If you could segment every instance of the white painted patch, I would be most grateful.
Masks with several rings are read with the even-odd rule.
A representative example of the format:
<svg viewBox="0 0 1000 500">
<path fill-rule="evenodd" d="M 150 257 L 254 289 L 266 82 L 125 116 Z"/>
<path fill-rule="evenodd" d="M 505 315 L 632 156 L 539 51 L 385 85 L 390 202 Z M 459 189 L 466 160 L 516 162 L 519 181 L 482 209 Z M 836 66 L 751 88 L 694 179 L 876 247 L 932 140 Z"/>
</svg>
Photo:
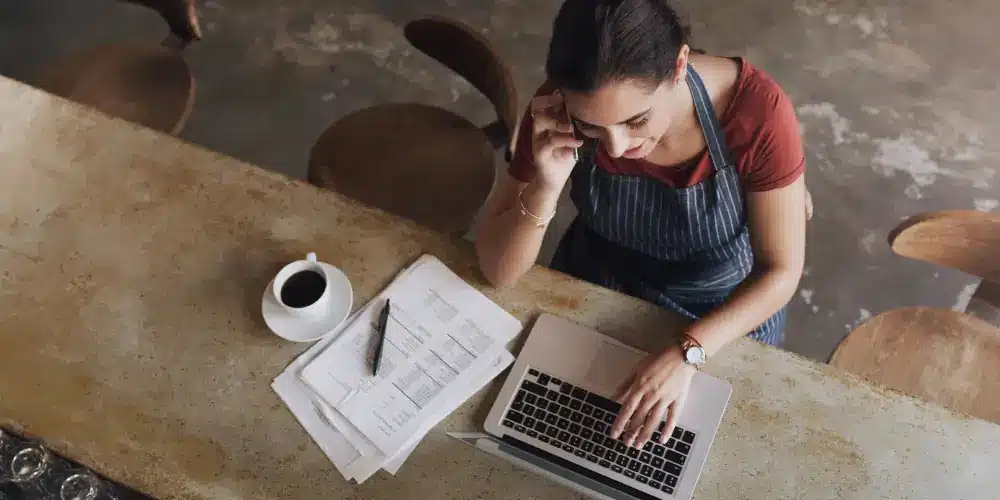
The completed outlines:
<svg viewBox="0 0 1000 500">
<path fill-rule="evenodd" d="M 883 41 L 879 41 L 872 46 L 861 49 L 848 50 L 828 55 L 811 61 L 804 66 L 805 69 L 815 72 L 822 78 L 828 78 L 837 74 L 855 74 L 859 72 L 873 72 L 898 81 L 909 81 L 929 74 L 931 66 L 921 55 L 906 46 Z"/>
<path fill-rule="evenodd" d="M 917 144 L 914 138 L 908 135 L 903 135 L 897 138 L 874 140 L 877 150 L 873 161 L 876 168 L 886 177 L 892 177 L 899 171 L 910 175 L 917 186 L 928 186 L 934 183 L 937 175 L 943 173 L 942 169 L 930 156 L 929 152 Z"/>
<path fill-rule="evenodd" d="M 961 161 L 970 162 L 979 160 L 982 156 L 982 149 L 978 147 L 966 147 L 957 151 L 952 155 L 952 159 L 956 161 Z"/>
<path fill-rule="evenodd" d="M 322 101 L 327 102 L 329 102 L 333 100 L 336 96 L 336 94 L 332 92 L 330 92 L 325 94 L 321 97 Z"/>
<path fill-rule="evenodd" d="M 909 130 L 897 137 L 873 139 L 876 149 L 872 162 L 872 167 L 874 171 L 888 178 L 894 177 L 898 172 L 907 175 L 913 180 L 905 194 L 912 199 L 919 199 L 923 197 L 923 188 L 933 185 L 941 177 L 968 182 L 979 188 L 989 188 L 990 182 L 996 175 L 991 166 L 982 162 L 956 162 L 953 151 L 961 151 L 964 156 L 980 158 L 980 152 L 971 150 L 969 140 L 964 135 L 951 138 L 941 138 L 942 132 L 935 129 L 935 133 Z M 932 149 L 938 157 L 947 158 L 946 166 L 942 166 L 931 153 Z"/>
<path fill-rule="evenodd" d="M 812 305 L 812 299 L 814 294 L 814 290 L 804 289 L 800 291 L 800 295 L 806 305 Z"/>
<path fill-rule="evenodd" d="M 851 324 L 844 324 L 845 331 L 849 331 L 848 332 L 852 331 L 853 328 Z"/>
<path fill-rule="evenodd" d="M 1000 200 L 995 199 L 981 198 L 977 198 L 973 200 L 975 209 L 984 212 L 990 212 L 1000 207 Z"/>
<path fill-rule="evenodd" d="M 341 81 L 341 85 L 345 87 L 350 85 L 350 80 L 346 78 L 343 78 Z"/>
<path fill-rule="evenodd" d="M 849 22 L 854 26 L 858 28 L 866 38 L 873 35 L 875 31 L 875 23 L 866 16 L 862 14 L 858 14 Z"/>
<path fill-rule="evenodd" d="M 904 194 L 910 199 L 918 200 L 923 198 L 923 194 L 920 188 L 915 184 L 911 184 L 904 190 Z"/>
<path fill-rule="evenodd" d="M 811 308 L 813 314 L 817 314 L 818 313 L 820 309 L 818 306 L 814 305 Z"/>
<path fill-rule="evenodd" d="M 799 13 L 808 16 L 813 16 L 817 15 L 822 14 L 822 10 L 820 8 L 812 6 L 802 2 L 796 2 L 793 6 L 794 10 Z"/>
<path fill-rule="evenodd" d="M 845 142 L 850 131 L 850 122 L 838 112 L 833 104 L 828 102 L 822 102 L 820 103 L 813 103 L 800 106 L 797 110 L 800 117 L 811 117 L 824 118 L 829 121 L 834 139 L 834 144 L 841 144 Z"/>
<path fill-rule="evenodd" d="M 865 251 L 866 253 L 871 254 L 873 253 L 877 239 L 877 235 L 874 230 L 866 229 L 864 235 L 859 242 L 861 249 Z"/>
<path fill-rule="evenodd" d="M 799 0 L 793 4 L 793 9 L 801 15 L 812 17 L 822 17 L 827 24 L 832 26 L 839 25 L 846 16 L 836 10 L 836 3 L 831 2 L 815 5 L 817 2 Z M 848 22 L 860 31 L 864 37 L 875 36 L 881 38 L 886 38 L 884 31 L 888 24 L 883 12 L 876 11 L 874 19 L 862 13 L 857 14 Z"/>
<path fill-rule="evenodd" d="M 863 105 L 861 109 L 864 112 L 871 115 L 878 115 L 881 111 L 879 108 L 871 106 L 865 105 Z"/>
<path fill-rule="evenodd" d="M 804 277 L 807 277 L 811 275 L 812 270 L 810 266 L 805 266 L 803 269 L 803 273 L 802 273 Z"/>
<path fill-rule="evenodd" d="M 860 324 L 866 321 L 872 317 L 871 313 L 868 309 L 860 308 L 859 311 L 859 317 L 856 321 L 856 324 Z"/>
<path fill-rule="evenodd" d="M 962 289 L 957 297 L 952 309 L 956 311 L 965 311 L 971 299 L 978 287 L 979 283 L 973 283 L 967 285 Z"/>
</svg>

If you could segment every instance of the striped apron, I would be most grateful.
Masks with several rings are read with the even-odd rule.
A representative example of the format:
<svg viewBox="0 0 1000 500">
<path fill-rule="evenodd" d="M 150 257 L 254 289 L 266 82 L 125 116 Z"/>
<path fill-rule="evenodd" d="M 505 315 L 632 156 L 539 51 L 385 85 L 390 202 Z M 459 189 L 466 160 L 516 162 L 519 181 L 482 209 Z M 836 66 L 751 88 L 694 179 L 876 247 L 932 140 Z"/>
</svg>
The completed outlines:
<svg viewBox="0 0 1000 500">
<path fill-rule="evenodd" d="M 746 203 L 739 177 L 709 96 L 699 76 L 689 64 L 686 78 L 715 172 L 713 177 L 688 188 L 672 188 L 649 176 L 612 174 L 596 165 L 597 140 L 586 140 L 580 151 L 580 160 L 571 175 L 571 197 L 579 213 L 560 243 L 552 263 L 553 268 L 585 280 L 661 305 L 695 320 L 718 307 L 751 272 L 754 258 L 749 238 Z M 773 345 L 781 345 L 787 315 L 784 308 L 748 334 L 751 338 Z"/>
</svg>

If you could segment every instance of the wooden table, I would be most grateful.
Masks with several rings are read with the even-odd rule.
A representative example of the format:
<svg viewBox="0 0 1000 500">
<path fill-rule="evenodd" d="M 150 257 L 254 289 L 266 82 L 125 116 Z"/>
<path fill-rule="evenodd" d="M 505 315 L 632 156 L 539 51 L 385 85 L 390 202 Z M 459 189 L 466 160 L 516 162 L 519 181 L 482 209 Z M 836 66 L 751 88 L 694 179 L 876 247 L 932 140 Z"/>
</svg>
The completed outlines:
<svg viewBox="0 0 1000 500">
<path fill-rule="evenodd" d="M 562 315 L 647 350 L 657 348 L 679 319 L 655 307 L 538 267 L 513 288 L 489 291 L 479 276 L 472 247 L 338 196 L 96 112 L 0 77 L 0 423 L 15 424 L 109 476 L 166 499 L 298 498 L 307 499 L 576 498 L 570 491 L 450 440 L 443 431 L 479 429 L 496 383 L 473 398 L 428 436 L 395 478 L 382 473 L 359 487 L 344 482 L 271 390 L 268 383 L 304 348 L 269 334 L 259 314 L 261 292 L 280 265 L 309 251 L 342 268 L 354 283 L 357 304 L 367 301 L 399 270 L 423 253 L 433 253 L 526 323 L 543 310 Z M 1000 427 L 886 391 L 788 353 L 750 341 L 738 341 L 713 360 L 708 370 L 734 384 L 733 398 L 697 489 L 697 499 L 840 499 L 997 498 L 1000 492 Z"/>
</svg>

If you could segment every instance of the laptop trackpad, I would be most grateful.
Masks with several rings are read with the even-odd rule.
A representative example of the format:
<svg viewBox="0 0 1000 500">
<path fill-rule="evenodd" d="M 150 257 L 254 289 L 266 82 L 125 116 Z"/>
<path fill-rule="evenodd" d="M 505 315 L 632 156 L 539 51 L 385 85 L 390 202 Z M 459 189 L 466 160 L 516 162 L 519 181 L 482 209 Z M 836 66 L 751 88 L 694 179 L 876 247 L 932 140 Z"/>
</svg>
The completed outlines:
<svg viewBox="0 0 1000 500">
<path fill-rule="evenodd" d="M 611 397 L 620 384 L 631 374 L 636 364 L 643 359 L 642 355 L 602 339 L 590 362 L 586 378 L 591 387 L 604 393 L 605 396 Z"/>
</svg>

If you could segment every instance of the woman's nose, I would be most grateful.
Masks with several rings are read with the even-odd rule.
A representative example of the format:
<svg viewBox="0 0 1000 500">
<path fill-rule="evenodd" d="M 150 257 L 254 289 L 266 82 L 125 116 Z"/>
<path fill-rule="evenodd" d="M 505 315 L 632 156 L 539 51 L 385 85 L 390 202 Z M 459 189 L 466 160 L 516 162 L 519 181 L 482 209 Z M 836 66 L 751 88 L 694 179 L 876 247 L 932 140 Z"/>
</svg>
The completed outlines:
<svg viewBox="0 0 1000 500">
<path fill-rule="evenodd" d="M 606 148 L 609 155 L 614 158 L 620 158 L 629 148 L 629 138 L 625 135 L 619 132 L 611 131 L 607 135 Z"/>
</svg>

